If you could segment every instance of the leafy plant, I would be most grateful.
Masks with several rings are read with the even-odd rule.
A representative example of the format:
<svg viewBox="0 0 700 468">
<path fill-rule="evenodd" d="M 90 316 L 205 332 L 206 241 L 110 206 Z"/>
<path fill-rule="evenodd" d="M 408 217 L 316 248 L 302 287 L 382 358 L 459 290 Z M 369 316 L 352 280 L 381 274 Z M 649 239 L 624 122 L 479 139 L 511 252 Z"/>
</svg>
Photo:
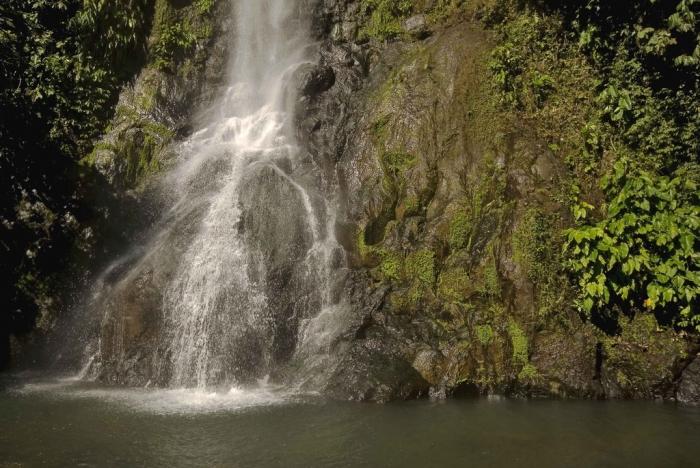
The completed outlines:
<svg viewBox="0 0 700 468">
<path fill-rule="evenodd" d="M 698 329 L 698 257 L 695 252 L 698 233 L 698 157 L 700 145 L 700 0 L 669 0 L 614 2 L 599 0 L 529 0 L 497 0 L 484 19 L 500 33 L 500 43 L 492 57 L 492 71 L 501 101 L 538 126 L 542 101 L 537 95 L 541 86 L 533 78 L 539 73 L 550 75 L 556 86 L 544 107 L 545 111 L 566 101 L 562 70 L 556 66 L 562 55 L 553 56 L 541 47 L 560 39 L 564 45 L 560 50 L 569 51 L 573 43 L 592 69 L 597 96 L 595 101 L 580 94 L 576 101 L 584 103 L 584 122 L 555 135 L 557 150 L 561 141 L 576 141 L 566 156 L 573 182 L 569 200 L 598 199 L 603 195 L 607 202 L 593 218 L 593 206 L 578 202 L 573 209 L 578 225 L 567 232 L 567 264 L 580 288 L 580 310 L 608 331 L 617 327 L 619 313 L 653 312 L 663 323 Z M 612 164 L 615 170 L 602 183 L 602 195 L 596 188 L 595 177 Z M 554 25 L 544 39 L 535 33 L 541 23 Z M 535 108 L 528 99 L 530 90 L 534 96 Z"/>
<path fill-rule="evenodd" d="M 507 43 L 494 49 L 490 63 L 490 68 L 493 74 L 494 80 L 497 87 L 501 93 L 501 101 L 505 104 L 511 106 L 516 106 L 520 104 L 520 96 L 522 84 L 522 74 L 524 70 L 523 59 L 515 46 L 511 43 Z"/>
<path fill-rule="evenodd" d="M 625 311 L 650 311 L 682 327 L 693 327 L 700 331 L 700 312 L 698 300 L 700 293 L 700 255 L 695 247 L 700 232 L 700 203 L 697 184 L 688 178 L 660 176 L 642 170 L 632 171 L 624 159 L 615 164 L 613 172 L 603 180 L 602 187 L 609 201 L 604 210 L 604 219 L 594 224 L 586 224 L 592 206 L 584 203 L 574 208 L 574 217 L 583 224 L 567 231 L 566 250 L 569 256 L 568 266 L 577 278 L 581 296 L 579 306 L 584 313 L 593 318 L 608 318 L 615 306 Z"/>
<path fill-rule="evenodd" d="M 183 23 L 179 22 L 164 28 L 160 33 L 157 41 L 153 49 L 154 62 L 156 66 L 161 69 L 167 69 L 171 66 L 190 49 L 196 45 L 196 37 Z"/>
</svg>

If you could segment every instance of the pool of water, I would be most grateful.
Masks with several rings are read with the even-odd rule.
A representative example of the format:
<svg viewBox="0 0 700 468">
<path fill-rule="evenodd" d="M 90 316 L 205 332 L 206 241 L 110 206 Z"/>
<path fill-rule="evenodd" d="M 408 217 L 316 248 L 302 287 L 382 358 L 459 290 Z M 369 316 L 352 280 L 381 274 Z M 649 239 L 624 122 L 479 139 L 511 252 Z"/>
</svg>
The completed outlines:
<svg viewBox="0 0 700 468">
<path fill-rule="evenodd" d="M 316 397 L 291 395 L 267 386 L 254 390 L 229 390 L 216 393 L 182 390 L 112 389 L 66 380 L 48 382 L 12 383 L 0 391 L 0 467 L 62 466 L 167 467 L 193 466 L 258 467 L 385 467 L 479 466 L 684 467 L 700 466 L 700 409 L 649 402 L 545 401 L 516 401 L 504 399 L 484 399 L 438 402 L 423 401 L 382 405 L 329 402 Z"/>
</svg>

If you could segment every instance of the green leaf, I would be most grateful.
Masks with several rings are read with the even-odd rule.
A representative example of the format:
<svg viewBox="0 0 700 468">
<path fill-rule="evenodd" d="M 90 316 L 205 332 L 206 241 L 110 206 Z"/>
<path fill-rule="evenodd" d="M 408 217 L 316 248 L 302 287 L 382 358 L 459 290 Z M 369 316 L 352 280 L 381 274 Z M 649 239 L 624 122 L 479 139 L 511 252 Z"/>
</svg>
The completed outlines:
<svg viewBox="0 0 700 468">
<path fill-rule="evenodd" d="M 628 256 L 629 252 L 629 246 L 625 243 L 620 243 L 618 247 L 620 253 L 620 257 L 622 258 L 626 258 Z"/>
<path fill-rule="evenodd" d="M 694 238 L 693 234 L 688 233 L 686 234 L 681 235 L 680 240 L 681 245 L 683 249 L 687 252 L 693 252 Z"/>
</svg>

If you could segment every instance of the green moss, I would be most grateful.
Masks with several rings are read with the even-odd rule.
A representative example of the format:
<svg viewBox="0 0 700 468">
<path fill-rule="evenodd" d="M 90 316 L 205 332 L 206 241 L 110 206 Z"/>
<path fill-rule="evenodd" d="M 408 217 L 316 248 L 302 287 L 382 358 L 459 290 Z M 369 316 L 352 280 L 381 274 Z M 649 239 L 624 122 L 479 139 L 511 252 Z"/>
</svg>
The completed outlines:
<svg viewBox="0 0 700 468">
<path fill-rule="evenodd" d="M 417 280 L 427 285 L 432 285 L 435 281 L 435 254 L 431 250 L 424 249 L 410 254 L 406 259 L 405 266 L 405 270 L 408 280 Z"/>
<path fill-rule="evenodd" d="M 529 363 L 528 341 L 527 337 L 516 321 L 511 320 L 508 326 L 508 332 L 510 337 L 513 350 L 512 358 L 515 365 L 524 366 Z"/>
<path fill-rule="evenodd" d="M 80 160 L 81 165 L 89 166 L 93 166 L 95 163 L 97 158 L 97 154 L 102 151 L 114 151 L 115 148 L 114 145 L 104 142 L 98 142 L 93 148 L 90 153 Z"/>
<path fill-rule="evenodd" d="M 500 320 L 503 320 L 506 311 L 504 305 L 498 302 L 494 302 L 489 305 L 488 311 L 491 317 L 493 317 Z"/>
<path fill-rule="evenodd" d="M 485 245 L 488 238 L 496 229 L 501 220 L 503 211 L 508 205 L 504 202 L 505 198 L 506 179 L 502 169 L 496 166 L 490 157 L 477 168 L 468 171 L 464 170 L 459 175 L 460 188 L 462 193 L 458 208 L 449 221 L 447 242 L 453 252 L 463 250 L 473 254 L 477 250 Z"/>
<path fill-rule="evenodd" d="M 383 153 L 380 158 L 385 169 L 388 172 L 395 177 L 401 176 L 406 171 L 413 167 L 417 163 L 416 157 L 408 153 L 397 151 L 389 151 Z"/>
<path fill-rule="evenodd" d="M 518 374 L 518 380 L 525 382 L 531 382 L 536 381 L 540 378 L 539 372 L 535 366 L 530 363 L 526 363 Z"/>
<path fill-rule="evenodd" d="M 537 282 L 545 278 L 551 274 L 552 258 L 553 254 L 549 244 L 554 234 L 551 227 L 551 222 L 539 209 L 531 208 L 526 213 L 514 232 L 512 239 L 513 258 L 518 262 L 532 281 Z"/>
<path fill-rule="evenodd" d="M 166 142 L 173 138 L 175 134 L 171 129 L 164 125 L 150 120 L 146 120 L 141 122 L 142 127 L 144 131 L 156 138 L 160 140 L 160 142 Z"/>
<path fill-rule="evenodd" d="M 437 0 L 432 3 L 432 7 L 428 12 L 428 18 L 430 23 L 439 23 L 456 14 L 465 4 L 465 0 Z"/>
<path fill-rule="evenodd" d="M 502 293 L 501 282 L 497 267 L 497 258 L 495 254 L 493 244 L 490 244 L 487 254 L 486 259 L 481 271 L 480 281 L 477 286 L 477 291 L 483 296 L 492 300 L 497 300 L 501 298 Z"/>
<path fill-rule="evenodd" d="M 513 257 L 533 284 L 535 288 L 537 306 L 540 317 L 546 318 L 558 312 L 564 300 L 568 284 L 562 267 L 563 263 L 560 253 L 562 249 L 559 234 L 555 227 L 553 217 L 545 214 L 541 210 L 533 208 L 527 211 L 515 230 L 512 237 L 512 244 Z"/>
<path fill-rule="evenodd" d="M 375 144 L 379 145 L 383 145 L 387 135 L 388 131 L 388 126 L 390 118 L 389 116 L 383 116 L 375 121 L 372 125 L 371 129 L 371 133 L 374 140 Z"/>
<path fill-rule="evenodd" d="M 470 279 L 465 269 L 459 267 L 457 268 L 452 268 L 441 272 L 439 278 L 438 293 L 440 296 L 448 301 L 456 303 L 463 303 L 465 300 L 470 288 Z"/>
<path fill-rule="evenodd" d="M 363 228 L 358 231 L 357 238 L 357 246 L 358 252 L 362 260 L 365 261 L 369 260 L 369 257 L 377 254 L 377 250 L 378 250 L 375 246 L 367 245 L 366 240 L 366 236 L 365 229 Z"/>
<path fill-rule="evenodd" d="M 381 274 L 387 279 L 397 281 L 401 279 L 403 263 L 402 257 L 396 253 L 384 249 L 380 253 L 381 259 L 380 268 Z"/>
<path fill-rule="evenodd" d="M 685 348 L 683 340 L 668 329 L 664 329 L 659 326 L 654 316 L 650 314 L 641 314 L 631 320 L 624 318 L 620 323 L 622 330 L 618 336 L 606 336 L 602 341 L 606 363 L 606 367 L 612 371 L 624 397 L 650 397 L 654 395 L 655 390 L 661 382 L 670 383 L 673 379 L 672 367 L 674 363 L 684 355 Z"/>
<path fill-rule="evenodd" d="M 493 341 L 494 337 L 494 331 L 490 325 L 486 324 L 487 325 L 480 325 L 475 328 L 475 331 L 477 339 L 483 346 L 487 346 Z"/>
<path fill-rule="evenodd" d="M 411 216 L 419 213 L 420 207 L 420 199 L 416 196 L 412 195 L 405 198 L 403 204 L 403 212 L 404 216 Z"/>
<path fill-rule="evenodd" d="M 420 284 L 414 284 L 409 288 L 407 298 L 410 305 L 414 307 L 418 306 L 422 301 L 425 295 L 424 287 Z"/>
<path fill-rule="evenodd" d="M 464 211 L 458 211 L 450 221 L 449 226 L 448 242 L 452 250 L 459 250 L 468 247 L 470 240 L 473 227 L 471 217 Z"/>
<path fill-rule="evenodd" d="M 410 312 L 418 309 L 426 296 L 426 286 L 417 282 L 406 288 L 393 291 L 389 297 L 389 303 L 393 311 L 398 312 Z"/>
</svg>

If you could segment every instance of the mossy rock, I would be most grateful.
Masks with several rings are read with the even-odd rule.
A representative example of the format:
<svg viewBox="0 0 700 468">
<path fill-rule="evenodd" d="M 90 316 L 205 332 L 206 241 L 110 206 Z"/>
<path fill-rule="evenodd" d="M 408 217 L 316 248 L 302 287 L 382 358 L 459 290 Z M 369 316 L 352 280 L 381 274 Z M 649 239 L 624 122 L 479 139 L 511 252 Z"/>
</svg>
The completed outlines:
<svg viewBox="0 0 700 468">
<path fill-rule="evenodd" d="M 426 249 L 422 249 L 408 255 L 405 262 L 405 273 L 407 281 L 417 281 L 428 286 L 432 286 L 435 282 L 436 273 L 435 256 L 433 251 Z"/>
<path fill-rule="evenodd" d="M 614 397 L 627 398 L 651 398 L 662 396 L 671 385 L 674 378 L 673 369 L 675 364 L 686 355 L 686 343 L 671 330 L 659 326 L 654 316 L 650 314 L 642 314 L 632 319 L 623 319 L 621 323 L 622 331 L 619 336 L 605 337 L 602 342 L 604 355 L 602 380 L 607 394 Z"/>
<path fill-rule="evenodd" d="M 439 276 L 438 289 L 438 295 L 448 301 L 456 303 L 464 303 L 469 297 L 472 291 L 472 282 L 466 270 L 460 267 L 456 267 L 442 271 Z"/>
</svg>

